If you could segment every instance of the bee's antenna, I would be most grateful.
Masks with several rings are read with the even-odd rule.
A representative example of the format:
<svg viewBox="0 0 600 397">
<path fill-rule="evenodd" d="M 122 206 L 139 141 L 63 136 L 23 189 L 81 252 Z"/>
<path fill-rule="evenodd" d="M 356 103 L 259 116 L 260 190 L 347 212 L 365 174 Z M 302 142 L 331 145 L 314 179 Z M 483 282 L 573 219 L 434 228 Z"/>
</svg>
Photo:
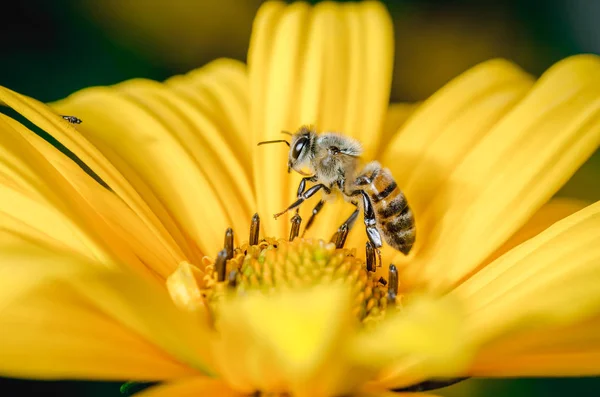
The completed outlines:
<svg viewBox="0 0 600 397">
<path fill-rule="evenodd" d="M 290 132 L 282 130 L 281 132 L 282 134 L 286 134 L 291 136 L 294 135 Z"/>
<path fill-rule="evenodd" d="M 289 148 L 290 144 L 288 141 L 284 140 L 272 140 L 270 141 L 263 141 L 258 143 L 258 146 L 265 144 L 273 143 L 277 143 L 281 142 L 286 143 Z"/>
</svg>

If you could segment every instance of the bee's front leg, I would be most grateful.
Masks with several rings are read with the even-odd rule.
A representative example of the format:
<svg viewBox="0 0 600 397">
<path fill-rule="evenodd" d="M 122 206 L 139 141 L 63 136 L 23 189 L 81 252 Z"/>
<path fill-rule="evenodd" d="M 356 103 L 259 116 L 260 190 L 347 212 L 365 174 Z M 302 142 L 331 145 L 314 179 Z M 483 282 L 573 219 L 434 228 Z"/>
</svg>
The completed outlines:
<svg viewBox="0 0 600 397">
<path fill-rule="evenodd" d="M 289 211 L 300 206 L 304 201 L 311 197 L 320 190 L 322 189 L 328 194 L 332 193 L 328 187 L 323 184 L 318 184 L 313 186 L 306 191 L 301 193 L 297 201 L 292 204 L 287 208 L 283 211 L 274 215 L 275 219 Z"/>
<path fill-rule="evenodd" d="M 297 197 L 300 198 L 304 193 L 306 186 L 306 182 L 316 182 L 317 180 L 316 176 L 313 175 L 313 176 L 302 178 L 299 185 L 297 192 Z"/>
</svg>

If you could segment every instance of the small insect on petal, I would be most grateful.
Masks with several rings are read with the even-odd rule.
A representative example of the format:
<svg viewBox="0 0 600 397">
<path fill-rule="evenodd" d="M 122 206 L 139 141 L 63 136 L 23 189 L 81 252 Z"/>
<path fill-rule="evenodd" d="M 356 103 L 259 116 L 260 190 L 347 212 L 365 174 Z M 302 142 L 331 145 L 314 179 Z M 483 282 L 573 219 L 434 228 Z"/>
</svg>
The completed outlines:
<svg viewBox="0 0 600 397">
<path fill-rule="evenodd" d="M 65 115 L 61 115 L 62 118 L 69 122 L 73 124 L 81 124 L 82 122 L 82 120 L 74 116 Z"/>
</svg>

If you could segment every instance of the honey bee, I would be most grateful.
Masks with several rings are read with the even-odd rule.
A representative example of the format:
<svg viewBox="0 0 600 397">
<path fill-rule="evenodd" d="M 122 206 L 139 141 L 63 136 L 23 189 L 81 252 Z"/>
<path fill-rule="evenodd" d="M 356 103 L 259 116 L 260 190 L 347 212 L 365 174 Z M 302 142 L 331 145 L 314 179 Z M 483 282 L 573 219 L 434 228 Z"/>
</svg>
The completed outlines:
<svg viewBox="0 0 600 397">
<path fill-rule="evenodd" d="M 259 145 L 284 141 L 290 148 L 288 158 L 288 172 L 295 171 L 304 176 L 299 185 L 297 193 L 297 200 L 282 212 L 273 215 L 276 218 L 298 207 L 306 200 L 321 190 L 327 195 L 341 194 L 344 199 L 357 207 L 350 217 L 344 222 L 348 229 L 352 227 L 361 209 L 364 215 L 364 222 L 368 239 L 377 252 L 382 245 L 382 238 L 390 246 L 406 255 L 410 252 L 416 237 L 415 219 L 405 196 L 398 187 L 390 171 L 375 161 L 370 162 L 363 166 L 360 156 L 363 152 L 361 144 L 353 138 L 330 132 L 318 133 L 310 126 L 302 126 L 296 133 L 282 132 L 291 135 L 291 143 L 286 140 L 261 141 Z M 327 200 L 322 199 L 315 206 L 305 228 L 306 232 Z M 316 184 L 306 190 L 306 182 L 314 182 Z M 308 174 L 302 170 L 310 170 Z"/>
</svg>

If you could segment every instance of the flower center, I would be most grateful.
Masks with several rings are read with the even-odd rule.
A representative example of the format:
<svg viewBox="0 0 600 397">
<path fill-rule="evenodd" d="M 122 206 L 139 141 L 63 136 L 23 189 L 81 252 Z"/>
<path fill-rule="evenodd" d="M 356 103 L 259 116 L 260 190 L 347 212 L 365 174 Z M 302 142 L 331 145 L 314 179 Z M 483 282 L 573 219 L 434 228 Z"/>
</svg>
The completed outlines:
<svg viewBox="0 0 600 397">
<path fill-rule="evenodd" d="M 232 228 L 226 231 L 224 247 L 215 258 L 203 257 L 204 272 L 196 277 L 199 289 L 198 300 L 201 296 L 203 306 L 207 308 L 213 318 L 218 315 L 219 302 L 228 294 L 242 296 L 251 291 L 258 291 L 267 295 L 276 293 L 283 289 L 304 288 L 320 284 L 345 284 L 351 292 L 353 314 L 365 325 L 381 319 L 391 304 L 395 308 L 400 306 L 401 298 L 398 294 L 397 269 L 391 264 L 388 280 L 375 275 L 377 256 L 369 242 L 366 248 L 366 262 L 356 257 L 356 249 L 347 249 L 343 247 L 348 231 L 338 231 L 329 243 L 322 240 L 306 239 L 297 238 L 300 225 L 300 217 L 296 215 L 292 220 L 291 230 L 289 239 L 277 238 L 267 238 L 259 239 L 258 231 L 260 222 L 258 215 L 253 216 L 249 240 L 234 248 L 234 236 Z M 171 277 L 167 284 L 175 301 L 181 301 L 181 277 Z"/>
</svg>

